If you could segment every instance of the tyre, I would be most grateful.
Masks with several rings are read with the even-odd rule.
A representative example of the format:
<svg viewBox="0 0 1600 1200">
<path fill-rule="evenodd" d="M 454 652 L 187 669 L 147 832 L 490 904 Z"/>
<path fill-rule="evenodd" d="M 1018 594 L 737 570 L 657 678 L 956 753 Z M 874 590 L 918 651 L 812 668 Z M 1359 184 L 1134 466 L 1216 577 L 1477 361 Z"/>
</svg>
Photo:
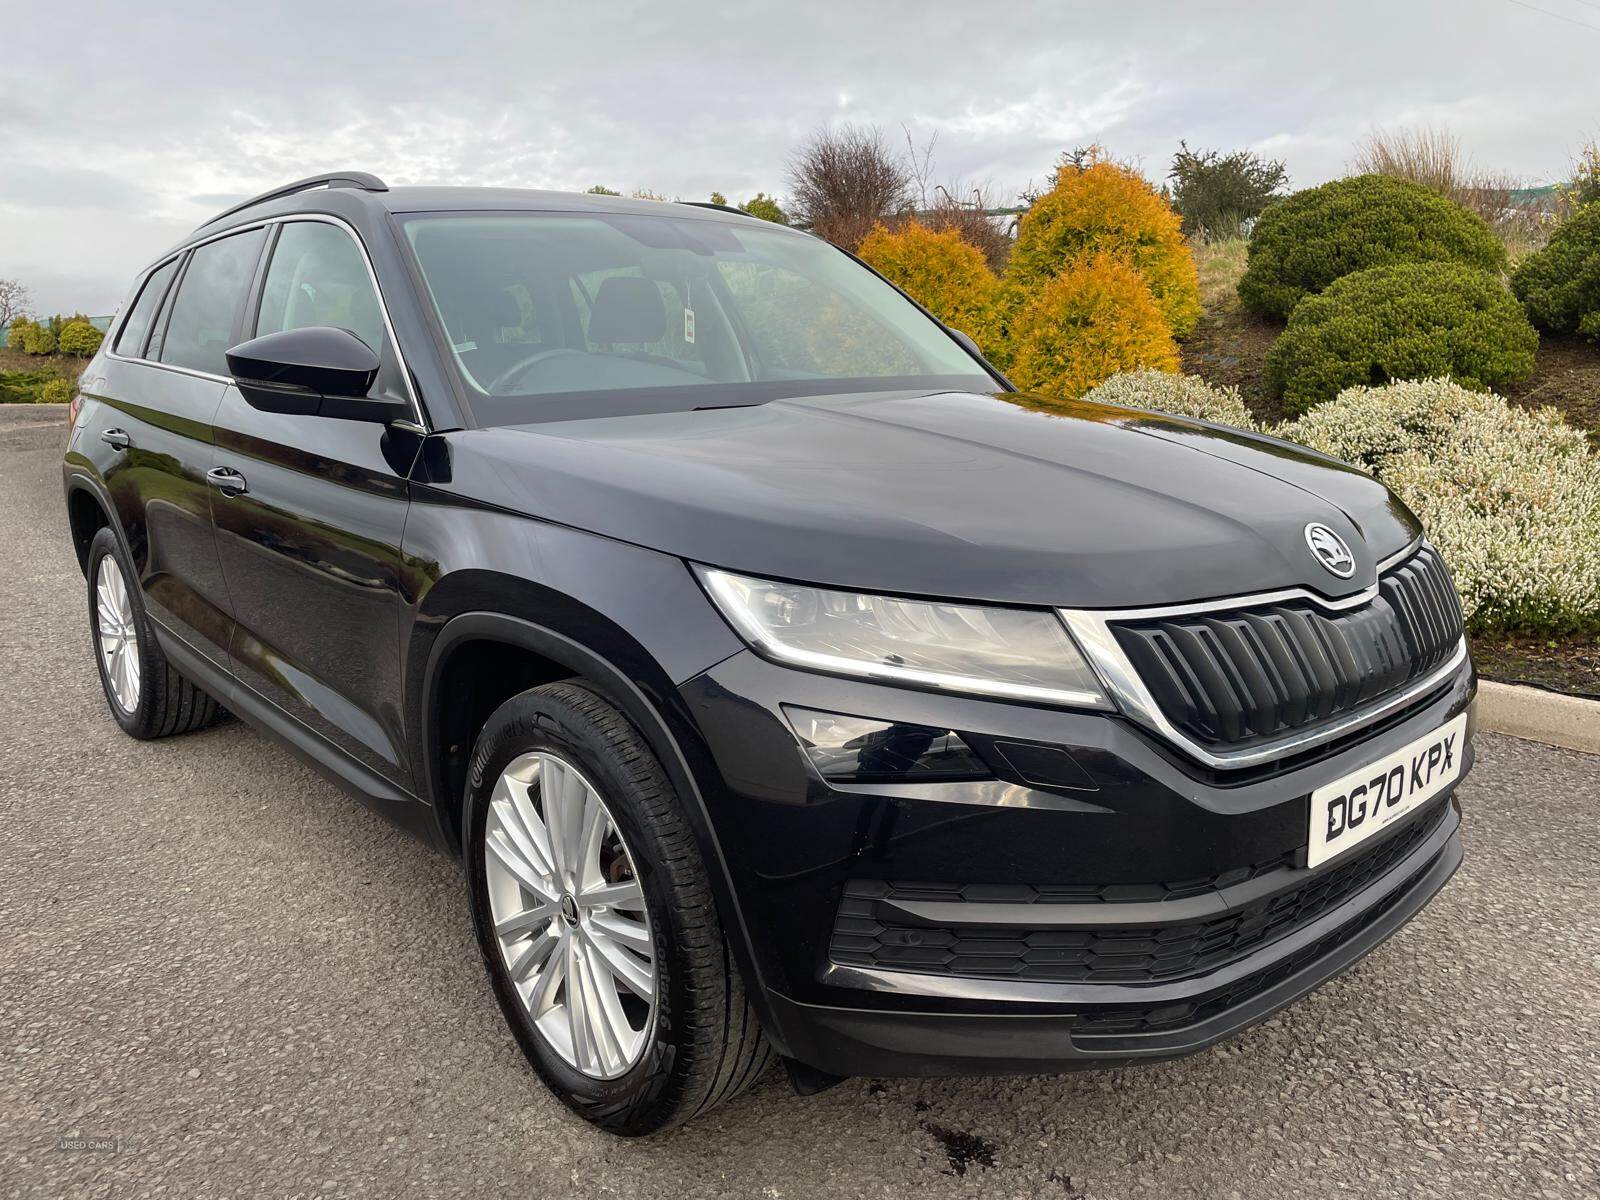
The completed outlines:
<svg viewBox="0 0 1600 1200">
<path fill-rule="evenodd" d="M 223 711 L 214 699 L 171 666 L 157 642 L 145 613 L 133 565 L 112 529 L 103 526 L 91 541 L 87 559 L 88 605 L 94 655 L 110 711 L 126 734 L 145 741 L 194 731 L 216 722 Z"/>
<path fill-rule="evenodd" d="M 614 1133 L 634 1137 L 670 1129 L 746 1089 L 773 1058 L 728 952 L 702 859 L 675 790 L 639 731 L 601 696 L 573 681 L 534 688 L 509 700 L 492 714 L 478 738 L 468 774 L 465 853 L 473 921 L 493 990 L 522 1049 L 546 1084 L 579 1115 Z"/>
</svg>

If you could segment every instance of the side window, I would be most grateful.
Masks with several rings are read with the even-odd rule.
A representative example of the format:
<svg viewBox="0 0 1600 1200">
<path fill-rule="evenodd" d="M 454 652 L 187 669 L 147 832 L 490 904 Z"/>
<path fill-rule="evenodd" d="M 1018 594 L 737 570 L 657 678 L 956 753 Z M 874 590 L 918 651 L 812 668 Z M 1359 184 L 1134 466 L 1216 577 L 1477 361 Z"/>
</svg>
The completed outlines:
<svg viewBox="0 0 1600 1200">
<path fill-rule="evenodd" d="M 346 329 L 362 339 L 374 351 L 382 352 L 385 331 L 379 303 L 363 258 L 351 236 L 340 227 L 320 222 L 303 221 L 284 223 L 267 274 L 255 331 L 256 336 L 310 326 L 332 326 Z"/>
<path fill-rule="evenodd" d="M 225 358 L 240 309 L 249 288 L 265 235 L 264 229 L 256 229 L 200 245 L 191 254 L 188 267 L 180 281 L 160 350 L 161 362 L 220 375 L 228 374 Z"/>
<path fill-rule="evenodd" d="M 156 270 L 148 278 L 138 297 L 119 331 L 115 347 L 116 353 L 137 359 L 143 352 L 145 339 L 150 328 L 156 307 L 161 303 L 179 260 L 175 259 Z"/>
</svg>

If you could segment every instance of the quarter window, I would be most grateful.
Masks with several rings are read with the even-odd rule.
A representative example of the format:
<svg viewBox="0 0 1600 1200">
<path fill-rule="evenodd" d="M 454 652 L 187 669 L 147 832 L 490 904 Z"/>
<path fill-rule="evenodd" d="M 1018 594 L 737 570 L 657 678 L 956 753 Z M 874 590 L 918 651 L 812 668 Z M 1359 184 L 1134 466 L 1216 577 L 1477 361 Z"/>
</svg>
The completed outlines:
<svg viewBox="0 0 1600 1200">
<path fill-rule="evenodd" d="M 376 352 L 383 349 L 384 329 L 380 306 L 362 255 L 350 235 L 338 227 L 322 222 L 286 222 L 277 241 L 267 275 L 255 331 L 259 335 L 312 326 L 331 326 L 349 330 Z"/>
<path fill-rule="evenodd" d="M 156 270 L 150 275 L 118 333 L 115 350 L 123 356 L 136 358 L 141 356 L 156 308 L 161 303 L 179 260 L 175 259 Z"/>
<path fill-rule="evenodd" d="M 225 354 L 232 342 L 234 328 L 256 267 L 265 233 L 261 228 L 207 242 L 192 251 L 188 267 L 180 281 L 160 350 L 161 362 L 219 375 L 228 374 Z"/>
</svg>

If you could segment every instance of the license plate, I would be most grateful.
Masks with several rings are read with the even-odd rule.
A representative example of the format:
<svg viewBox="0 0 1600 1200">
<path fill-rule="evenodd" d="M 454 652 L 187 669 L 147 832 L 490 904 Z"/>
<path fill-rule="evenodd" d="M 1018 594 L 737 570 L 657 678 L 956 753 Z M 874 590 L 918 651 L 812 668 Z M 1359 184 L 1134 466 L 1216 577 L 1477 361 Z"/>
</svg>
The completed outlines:
<svg viewBox="0 0 1600 1200">
<path fill-rule="evenodd" d="M 1393 824 L 1451 786 L 1460 777 L 1467 718 L 1466 713 L 1391 754 L 1311 793 L 1308 867 L 1316 867 Z"/>
</svg>

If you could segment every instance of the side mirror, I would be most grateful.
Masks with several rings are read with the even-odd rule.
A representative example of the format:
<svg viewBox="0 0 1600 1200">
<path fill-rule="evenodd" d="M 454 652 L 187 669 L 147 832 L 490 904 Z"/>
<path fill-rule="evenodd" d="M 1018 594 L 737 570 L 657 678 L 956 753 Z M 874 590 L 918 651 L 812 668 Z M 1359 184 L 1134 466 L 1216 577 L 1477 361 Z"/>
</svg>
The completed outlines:
<svg viewBox="0 0 1600 1200">
<path fill-rule="evenodd" d="M 368 396 L 381 366 L 378 354 L 351 331 L 327 326 L 310 326 L 268 334 L 239 344 L 228 351 L 225 358 L 241 394 L 250 405 L 262 411 L 295 415 L 315 415 L 382 422 L 409 416 L 409 406 L 402 401 Z"/>
</svg>

